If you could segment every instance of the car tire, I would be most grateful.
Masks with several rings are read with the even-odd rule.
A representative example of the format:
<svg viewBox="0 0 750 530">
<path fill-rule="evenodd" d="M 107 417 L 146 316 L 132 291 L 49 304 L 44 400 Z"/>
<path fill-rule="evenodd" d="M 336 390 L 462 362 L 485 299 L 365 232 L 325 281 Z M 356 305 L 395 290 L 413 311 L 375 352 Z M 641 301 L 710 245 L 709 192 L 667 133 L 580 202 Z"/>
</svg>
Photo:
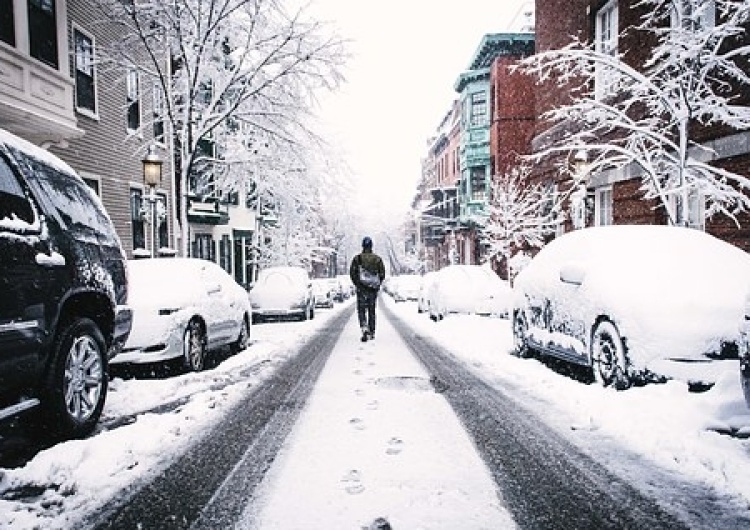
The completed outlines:
<svg viewBox="0 0 750 530">
<path fill-rule="evenodd" d="M 231 350 L 233 354 L 239 353 L 247 348 L 249 342 L 250 332 L 250 327 L 248 321 L 248 315 L 243 315 L 242 322 L 240 332 L 236 342 L 231 345 Z"/>
<path fill-rule="evenodd" d="M 528 344 L 528 332 L 529 328 L 527 319 L 523 310 L 517 310 L 513 312 L 512 322 L 513 346 L 512 353 L 520 358 L 528 358 L 532 356 L 532 352 Z"/>
<path fill-rule="evenodd" d="M 615 324 L 605 319 L 598 322 L 592 331 L 590 349 L 590 359 L 594 377 L 604 388 L 610 386 L 618 390 L 628 389 L 632 383 L 630 373 L 630 364 L 627 354 L 627 348 Z"/>
<path fill-rule="evenodd" d="M 84 437 L 91 433 L 99 420 L 105 403 L 108 386 L 108 380 L 106 354 L 107 350 L 104 338 L 98 326 L 89 318 L 76 318 L 66 323 L 59 332 L 53 347 L 52 363 L 47 377 L 43 402 L 43 427 L 53 435 L 64 439 Z"/>
<path fill-rule="evenodd" d="M 184 368 L 189 371 L 193 371 L 197 372 L 203 370 L 205 363 L 205 359 L 206 339 L 204 330 L 200 322 L 195 319 L 189 322 L 183 336 L 183 358 Z"/>
</svg>

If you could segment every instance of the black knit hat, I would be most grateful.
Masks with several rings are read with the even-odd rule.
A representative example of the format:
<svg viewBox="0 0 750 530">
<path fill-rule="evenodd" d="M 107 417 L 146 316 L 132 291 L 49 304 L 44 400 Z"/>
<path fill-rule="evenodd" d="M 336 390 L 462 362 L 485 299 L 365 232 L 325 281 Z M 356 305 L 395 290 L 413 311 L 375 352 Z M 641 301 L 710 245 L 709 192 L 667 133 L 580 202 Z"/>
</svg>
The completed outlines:
<svg viewBox="0 0 750 530">
<path fill-rule="evenodd" d="M 373 245 L 372 239 L 368 236 L 365 236 L 362 241 L 362 245 L 363 249 L 372 249 Z"/>
</svg>

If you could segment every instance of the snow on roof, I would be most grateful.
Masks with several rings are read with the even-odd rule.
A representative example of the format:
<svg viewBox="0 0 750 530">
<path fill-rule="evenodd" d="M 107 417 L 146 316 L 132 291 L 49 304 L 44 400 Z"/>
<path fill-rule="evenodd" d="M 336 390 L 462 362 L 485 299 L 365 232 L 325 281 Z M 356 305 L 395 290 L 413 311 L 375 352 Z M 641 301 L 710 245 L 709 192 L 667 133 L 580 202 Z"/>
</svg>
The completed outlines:
<svg viewBox="0 0 750 530">
<path fill-rule="evenodd" d="M 22 138 L 15 135 L 4 129 L 0 128 L 0 144 L 8 146 L 25 153 L 32 157 L 37 159 L 66 173 L 77 174 L 68 164 L 52 153 Z"/>
</svg>

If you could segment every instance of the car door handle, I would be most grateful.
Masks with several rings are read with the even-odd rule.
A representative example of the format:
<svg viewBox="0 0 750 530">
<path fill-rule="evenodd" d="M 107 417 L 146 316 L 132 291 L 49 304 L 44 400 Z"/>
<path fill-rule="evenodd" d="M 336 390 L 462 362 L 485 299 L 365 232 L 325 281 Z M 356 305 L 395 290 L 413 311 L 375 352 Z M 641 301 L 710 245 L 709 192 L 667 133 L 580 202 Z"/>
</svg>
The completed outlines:
<svg viewBox="0 0 750 530">
<path fill-rule="evenodd" d="M 65 257 L 58 253 L 53 251 L 49 254 L 47 254 L 40 252 L 36 254 L 35 259 L 36 263 L 41 266 L 50 268 L 57 267 L 64 267 L 66 263 Z"/>
</svg>

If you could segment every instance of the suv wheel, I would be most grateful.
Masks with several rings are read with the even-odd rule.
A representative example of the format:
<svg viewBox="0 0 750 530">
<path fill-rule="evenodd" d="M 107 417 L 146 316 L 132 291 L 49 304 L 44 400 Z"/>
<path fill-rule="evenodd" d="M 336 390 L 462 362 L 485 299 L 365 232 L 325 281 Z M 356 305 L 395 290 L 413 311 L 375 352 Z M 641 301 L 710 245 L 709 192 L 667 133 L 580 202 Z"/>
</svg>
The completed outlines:
<svg viewBox="0 0 750 530">
<path fill-rule="evenodd" d="M 86 318 L 76 318 L 61 329 L 54 345 L 53 360 L 46 382 L 45 410 L 48 423 L 54 434 L 67 438 L 76 438 L 88 435 L 94 428 L 101 414 L 105 401 L 108 384 L 108 378 L 106 368 L 106 346 L 102 333 L 94 322 Z"/>
</svg>

